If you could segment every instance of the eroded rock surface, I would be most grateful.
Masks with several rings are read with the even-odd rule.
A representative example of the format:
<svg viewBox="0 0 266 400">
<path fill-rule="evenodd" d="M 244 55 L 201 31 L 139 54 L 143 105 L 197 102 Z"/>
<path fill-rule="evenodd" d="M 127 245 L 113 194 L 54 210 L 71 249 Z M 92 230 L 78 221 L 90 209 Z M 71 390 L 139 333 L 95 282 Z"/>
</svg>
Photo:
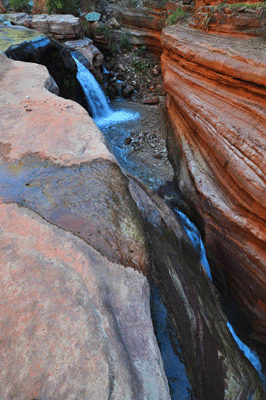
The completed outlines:
<svg viewBox="0 0 266 400">
<path fill-rule="evenodd" d="M 239 37 L 264 36 L 266 31 L 265 12 L 264 3 L 255 2 L 253 5 L 248 3 L 246 7 L 244 2 L 231 4 L 227 2 L 214 5 L 210 5 L 201 7 L 196 6 L 196 10 L 193 16 L 193 20 L 191 24 L 192 27 L 210 32 L 215 32 Z"/>
<path fill-rule="evenodd" d="M 162 37 L 164 51 L 162 62 L 165 88 L 168 93 L 168 108 L 175 129 L 169 140 L 170 149 L 180 190 L 189 205 L 195 207 L 204 220 L 202 228 L 215 282 L 223 292 L 229 295 L 243 312 L 251 326 L 250 337 L 257 349 L 265 354 L 266 332 L 266 297 L 265 293 L 266 243 L 266 205 L 265 201 L 266 179 L 266 170 L 265 159 L 266 153 L 265 120 L 266 98 L 266 59 L 263 52 L 264 44 L 260 39 L 235 39 L 204 34 L 183 26 L 165 28 Z"/>
<path fill-rule="evenodd" d="M 65 42 L 65 44 L 71 51 L 75 51 L 82 55 L 84 60 L 88 60 L 83 64 L 90 70 L 94 69 L 92 68 L 94 67 L 96 68 L 101 67 L 104 61 L 104 57 L 102 53 L 95 47 L 92 40 L 88 38 L 84 38 L 80 40 L 78 40 Z"/>
<path fill-rule="evenodd" d="M 173 213 L 162 200 L 134 179 L 130 179 L 130 190 L 147 224 L 145 228 L 151 244 L 153 274 L 163 294 L 175 327 L 194 395 L 196 399 L 207 400 L 256 399 L 265 399 L 264 394 L 258 374 L 237 346 L 227 327 L 226 320 L 219 303 L 217 293 L 202 266 L 198 256 L 185 232 Z"/>
<path fill-rule="evenodd" d="M 159 351 L 153 332 L 149 309 L 149 286 L 146 278 L 135 270 L 110 262 L 82 240 L 72 234 L 48 223 L 32 211 L 13 204 L 0 204 L 1 224 L 0 228 L 1 244 L 1 352 L 0 392 L 2 399 L 36 398 L 41 399 L 124 399 L 170 399 Z"/>
<path fill-rule="evenodd" d="M 162 50 L 161 45 L 160 39 L 161 35 L 161 31 L 166 24 L 166 19 L 167 15 L 165 7 L 162 6 L 158 9 L 149 7 L 149 8 L 138 9 L 136 10 L 126 9 L 122 9 L 119 7 L 111 7 L 117 20 L 130 35 L 130 43 L 139 47 L 144 46 L 153 51 L 153 53 L 160 54 Z"/>
<path fill-rule="evenodd" d="M 67 48 L 54 40 L 34 30 L 17 26 L 14 27 L 6 26 L 4 27 L 0 27 L 0 49 L 11 58 L 15 60 L 26 61 L 41 64 L 46 66 L 50 74 L 54 79 L 59 89 L 59 95 L 66 98 L 74 99 L 82 103 L 83 93 L 76 78 L 76 65 Z"/>
<path fill-rule="evenodd" d="M 65 399 L 161 399 L 170 400 L 170 395 L 152 325 L 149 310 L 149 285 L 143 272 L 148 273 L 149 261 L 149 249 L 138 211 L 129 193 L 127 180 L 106 147 L 101 133 L 84 109 L 75 102 L 60 98 L 46 89 L 52 84 L 47 68 L 36 64 L 13 61 L 0 54 L 1 104 L 0 132 L 1 152 L 1 202 L 0 206 L 1 298 L 1 349 L 0 396 L 3 400 L 12 398 Z"/>
<path fill-rule="evenodd" d="M 32 16 L 28 14 L 24 13 L 14 13 L 10 14 L 4 15 L 5 20 L 9 21 L 15 25 L 19 25 L 36 30 L 44 34 L 50 34 L 54 39 L 61 40 L 65 40 L 80 39 L 82 36 L 80 21 L 80 19 L 71 15 L 59 15 L 37 14 Z"/>
</svg>

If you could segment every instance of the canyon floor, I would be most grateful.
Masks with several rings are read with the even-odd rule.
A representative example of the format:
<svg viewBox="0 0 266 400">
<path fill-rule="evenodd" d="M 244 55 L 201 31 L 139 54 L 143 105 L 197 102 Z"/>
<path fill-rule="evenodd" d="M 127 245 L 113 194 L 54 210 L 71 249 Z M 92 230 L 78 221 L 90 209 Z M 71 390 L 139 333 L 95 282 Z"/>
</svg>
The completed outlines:
<svg viewBox="0 0 266 400">
<path fill-rule="evenodd" d="M 104 128 L 101 128 L 107 139 L 112 152 L 114 153 L 120 164 L 123 168 L 143 181 L 150 189 L 155 190 L 173 179 L 173 169 L 168 159 L 167 142 L 167 114 L 165 97 L 165 93 L 163 86 L 160 63 L 155 57 L 143 50 L 132 49 L 131 51 L 124 50 L 119 53 L 107 58 L 106 66 L 109 72 L 109 85 L 114 75 L 118 76 L 126 85 L 135 85 L 135 91 L 133 95 L 130 99 L 124 99 L 118 98 L 110 104 L 112 109 L 117 110 L 123 109 L 130 110 L 139 114 L 139 118 L 133 121 L 125 122 Z M 155 104 L 144 104 L 149 101 L 157 103 Z"/>
</svg>

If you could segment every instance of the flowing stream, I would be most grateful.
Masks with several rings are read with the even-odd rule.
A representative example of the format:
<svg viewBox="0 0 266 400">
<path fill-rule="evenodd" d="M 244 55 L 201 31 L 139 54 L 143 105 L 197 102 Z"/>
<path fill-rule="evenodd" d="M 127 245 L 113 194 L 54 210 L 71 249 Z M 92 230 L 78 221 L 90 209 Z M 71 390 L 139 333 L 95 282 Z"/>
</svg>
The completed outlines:
<svg viewBox="0 0 266 400">
<path fill-rule="evenodd" d="M 78 80 L 81 85 L 87 100 L 90 111 L 91 109 L 92 116 L 97 126 L 101 128 L 127 121 L 135 120 L 140 117 L 138 113 L 125 110 L 121 110 L 117 111 L 112 109 L 109 105 L 106 97 L 101 87 L 92 74 L 72 53 L 72 57 L 73 57 L 77 65 L 78 70 L 77 77 Z"/>
<path fill-rule="evenodd" d="M 151 287 L 152 297 L 152 311 L 155 330 L 165 367 L 165 370 L 169 383 L 173 400 L 184 400 L 188 398 L 189 388 L 190 386 L 186 374 L 184 366 L 177 355 L 173 348 L 171 335 L 168 331 L 167 324 L 167 313 L 164 305 L 156 288 Z M 77 77 L 82 87 L 85 94 L 95 122 L 98 127 L 103 130 L 112 125 L 135 120 L 139 118 L 139 113 L 126 110 L 112 110 L 100 86 L 94 77 L 80 61 L 72 55 L 76 62 L 78 69 Z M 195 225 L 189 219 L 186 215 L 176 208 L 173 210 L 179 220 L 200 257 L 201 263 L 207 274 L 210 280 L 212 280 L 211 270 L 206 256 L 206 252 L 199 232 Z M 227 323 L 228 328 L 239 347 L 250 361 L 259 373 L 263 382 L 266 381 L 261 371 L 262 369 L 258 355 L 247 346 L 239 339 L 230 323 Z M 122 159 L 126 160 L 125 155 Z"/>
<path fill-rule="evenodd" d="M 191 222 L 187 216 L 176 208 L 175 207 L 175 212 L 192 243 L 193 246 L 200 256 L 200 260 L 202 265 L 206 271 L 211 281 L 212 279 L 211 270 L 206 256 L 206 252 L 199 232 L 195 225 Z M 253 365 L 260 375 L 262 370 L 261 364 L 258 356 L 256 352 L 252 350 L 242 342 L 236 334 L 231 324 L 227 321 L 227 325 L 238 346 Z"/>
</svg>

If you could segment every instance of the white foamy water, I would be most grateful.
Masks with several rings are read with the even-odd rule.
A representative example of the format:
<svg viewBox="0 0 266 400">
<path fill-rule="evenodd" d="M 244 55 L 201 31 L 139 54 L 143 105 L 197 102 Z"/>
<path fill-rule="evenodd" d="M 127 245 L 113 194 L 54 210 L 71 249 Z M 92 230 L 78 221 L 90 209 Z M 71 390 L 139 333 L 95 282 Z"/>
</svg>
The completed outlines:
<svg viewBox="0 0 266 400">
<path fill-rule="evenodd" d="M 72 56 L 76 62 L 78 71 L 77 78 L 82 87 L 92 114 L 94 121 L 99 128 L 103 128 L 123 122 L 127 122 L 139 118 L 139 113 L 123 110 L 116 111 L 112 110 L 108 103 L 107 99 L 101 87 L 94 77 L 92 73 L 72 54 Z"/>
</svg>

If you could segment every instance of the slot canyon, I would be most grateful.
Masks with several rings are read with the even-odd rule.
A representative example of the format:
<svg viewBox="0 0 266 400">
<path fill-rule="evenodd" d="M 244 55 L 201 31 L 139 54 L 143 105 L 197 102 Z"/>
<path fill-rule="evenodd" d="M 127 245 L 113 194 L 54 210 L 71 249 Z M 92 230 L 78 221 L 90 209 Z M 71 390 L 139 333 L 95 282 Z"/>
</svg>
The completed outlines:
<svg viewBox="0 0 266 400">
<path fill-rule="evenodd" d="M 35 1 L 17 13 L 3 0 L 0 4 L 0 207 L 1 297 L 0 320 L 0 400 L 64 400 L 69 399 L 108 400 L 264 400 L 266 396 L 266 65 L 266 8 L 263 2 L 241 2 L 206 0 L 165 1 L 161 0 L 80 0 L 78 14 L 49 12 L 50 2 Z"/>
</svg>

